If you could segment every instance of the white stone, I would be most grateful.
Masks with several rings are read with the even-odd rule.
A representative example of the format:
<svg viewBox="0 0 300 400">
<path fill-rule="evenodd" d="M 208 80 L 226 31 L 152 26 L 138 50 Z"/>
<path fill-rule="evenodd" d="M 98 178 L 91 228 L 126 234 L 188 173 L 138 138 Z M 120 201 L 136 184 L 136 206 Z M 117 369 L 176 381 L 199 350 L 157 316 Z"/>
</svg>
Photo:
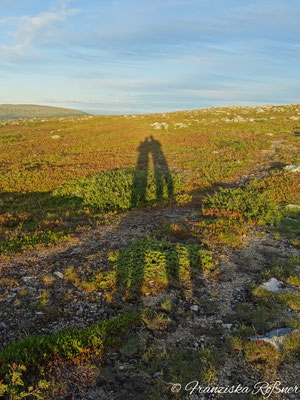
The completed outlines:
<svg viewBox="0 0 300 400">
<path fill-rule="evenodd" d="M 233 121 L 236 122 L 245 122 L 246 120 L 242 117 L 238 115 L 234 117 Z"/>
<path fill-rule="evenodd" d="M 189 125 L 182 123 L 175 123 L 174 127 L 176 128 L 174 129 L 187 128 L 188 126 Z"/>
<path fill-rule="evenodd" d="M 296 209 L 300 209 L 300 205 L 294 204 L 288 204 L 286 207 L 286 208 L 291 210 Z"/>
<path fill-rule="evenodd" d="M 189 308 L 193 311 L 196 312 L 199 310 L 199 306 L 197 305 L 193 305 Z"/>
<path fill-rule="evenodd" d="M 57 271 L 55 271 L 54 274 L 55 277 L 62 279 L 64 278 L 64 276 L 61 272 Z"/>
<path fill-rule="evenodd" d="M 260 287 L 267 290 L 271 292 L 275 292 L 279 291 L 280 287 L 283 283 L 284 282 L 279 281 L 275 278 L 271 278 L 270 280 L 264 283 L 259 286 Z"/>
<path fill-rule="evenodd" d="M 284 169 L 292 172 L 300 172 L 300 165 L 287 165 L 289 166 L 285 166 Z"/>
<path fill-rule="evenodd" d="M 274 330 L 265 334 L 266 335 L 260 335 L 249 337 L 250 340 L 257 341 L 262 341 L 271 345 L 277 349 L 280 350 L 282 345 L 284 342 L 286 338 L 290 333 L 298 331 L 297 329 L 289 328 L 279 328 L 281 329 Z"/>
<path fill-rule="evenodd" d="M 224 328 L 231 329 L 233 325 L 234 324 L 228 323 L 222 325 Z"/>
<path fill-rule="evenodd" d="M 34 278 L 31 276 L 25 276 L 27 277 L 23 277 L 22 279 L 24 283 L 26 283 L 30 280 Z"/>
<path fill-rule="evenodd" d="M 168 128 L 168 124 L 166 123 L 162 123 L 156 122 L 150 125 L 151 126 L 155 129 L 158 130 L 163 128 L 167 130 Z"/>
</svg>

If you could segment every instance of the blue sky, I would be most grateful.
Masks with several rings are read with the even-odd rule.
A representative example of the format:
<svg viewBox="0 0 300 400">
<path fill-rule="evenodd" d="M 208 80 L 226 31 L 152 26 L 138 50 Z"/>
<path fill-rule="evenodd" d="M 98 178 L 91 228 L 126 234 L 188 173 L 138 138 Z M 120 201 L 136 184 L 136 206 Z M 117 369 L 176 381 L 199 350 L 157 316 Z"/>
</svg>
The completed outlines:
<svg viewBox="0 0 300 400">
<path fill-rule="evenodd" d="M 123 113 L 158 112 L 237 104 L 246 105 L 271 104 L 284 104 L 300 101 L 300 0 L 294 0 L 79 0 L 0 0 L 0 103 L 20 103 L 43 104 L 81 109 L 93 113 Z"/>
</svg>

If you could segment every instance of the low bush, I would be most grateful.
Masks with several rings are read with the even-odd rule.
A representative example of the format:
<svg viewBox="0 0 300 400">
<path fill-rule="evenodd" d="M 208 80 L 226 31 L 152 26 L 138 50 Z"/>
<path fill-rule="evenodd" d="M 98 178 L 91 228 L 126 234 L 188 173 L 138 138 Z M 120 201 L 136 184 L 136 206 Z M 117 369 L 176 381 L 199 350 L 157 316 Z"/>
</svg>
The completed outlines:
<svg viewBox="0 0 300 400">
<path fill-rule="evenodd" d="M 290 201 L 298 202 L 299 190 L 299 178 L 298 174 L 289 174 L 277 171 L 271 173 L 270 176 L 260 180 L 255 180 L 243 187 L 234 189 L 222 188 L 215 193 L 204 198 L 202 205 L 202 215 L 204 218 L 195 226 L 210 239 L 234 246 L 240 245 L 242 236 L 248 231 L 247 226 L 255 224 L 265 225 L 272 224 L 277 231 L 294 234 L 300 231 L 298 225 L 295 211 L 292 219 L 290 214 L 293 210 L 288 212 L 285 207 L 286 203 Z"/>
<path fill-rule="evenodd" d="M 73 181 L 57 189 L 53 192 L 53 196 L 69 196 L 81 199 L 84 205 L 90 207 L 105 211 L 124 210 L 128 209 L 148 203 L 157 203 L 162 200 L 170 197 L 177 193 L 181 186 L 181 181 L 178 174 L 172 174 L 166 171 L 160 170 L 149 171 L 145 170 L 137 170 L 130 168 L 125 169 L 117 169 L 104 171 L 98 174 L 82 178 L 81 180 Z"/>
<path fill-rule="evenodd" d="M 230 213 L 232 218 L 234 212 L 246 222 L 253 221 L 262 224 L 273 222 L 280 217 L 279 210 L 279 206 L 275 199 L 269 196 L 269 194 L 265 192 L 257 192 L 250 186 L 245 188 L 231 189 L 223 189 L 211 196 L 208 196 L 203 202 L 203 213 L 206 214 L 211 210 L 215 209 L 220 210 L 224 210 Z"/>
<path fill-rule="evenodd" d="M 192 284 L 193 272 L 200 271 L 209 271 L 213 269 L 214 265 L 211 252 L 203 249 L 198 245 L 187 245 L 171 242 L 164 240 L 159 241 L 155 239 L 142 239 L 136 241 L 120 253 L 111 270 L 107 272 L 101 272 L 96 275 L 95 279 L 101 289 L 106 289 L 112 292 L 120 292 L 120 294 L 131 297 L 135 297 L 149 293 L 154 294 L 164 289 L 169 285 L 184 288 L 189 288 Z"/>
<path fill-rule="evenodd" d="M 108 349 L 121 345 L 123 339 L 126 335 L 128 329 L 140 323 L 142 316 L 138 313 L 132 313 L 130 314 L 123 314 L 117 317 L 107 320 L 84 329 L 74 329 L 53 333 L 48 335 L 32 336 L 28 336 L 11 344 L 0 352 L 0 393 L 4 394 L 9 391 L 15 395 L 11 399 L 19 399 L 18 394 L 32 392 L 34 387 L 41 389 L 48 387 L 45 380 L 51 372 L 51 365 L 55 365 L 67 363 L 76 364 L 87 362 L 99 362 Z M 24 373 L 23 377 L 20 376 Z"/>
</svg>

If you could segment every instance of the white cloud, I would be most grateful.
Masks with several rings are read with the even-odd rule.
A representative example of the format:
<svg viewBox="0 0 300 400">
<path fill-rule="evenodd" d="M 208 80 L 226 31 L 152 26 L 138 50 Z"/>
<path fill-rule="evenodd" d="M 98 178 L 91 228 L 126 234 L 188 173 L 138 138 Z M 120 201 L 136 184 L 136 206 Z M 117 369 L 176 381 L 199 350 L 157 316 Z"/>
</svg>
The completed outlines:
<svg viewBox="0 0 300 400">
<path fill-rule="evenodd" d="M 15 19 L 7 19 L 7 24 L 13 24 L 17 28 L 12 32 L 10 34 L 13 39 L 13 45 L 0 45 L 0 57 L 5 60 L 12 60 L 26 56 L 31 46 L 42 38 L 49 37 L 55 35 L 55 27 L 56 23 L 63 22 L 69 17 L 74 15 L 80 11 L 77 9 L 67 7 L 70 0 L 60 0 L 57 7 L 44 11 L 37 15 L 33 16 L 25 16 Z"/>
</svg>

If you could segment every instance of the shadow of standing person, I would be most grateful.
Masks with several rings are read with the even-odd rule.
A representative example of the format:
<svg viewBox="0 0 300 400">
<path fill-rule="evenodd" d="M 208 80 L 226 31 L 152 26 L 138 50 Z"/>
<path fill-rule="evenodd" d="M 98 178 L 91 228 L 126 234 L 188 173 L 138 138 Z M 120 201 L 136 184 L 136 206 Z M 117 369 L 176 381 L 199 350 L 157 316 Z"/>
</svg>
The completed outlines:
<svg viewBox="0 0 300 400">
<path fill-rule="evenodd" d="M 166 184 L 167 192 L 167 197 L 171 197 L 174 191 L 174 187 L 172 177 L 169 171 L 168 165 L 165 157 L 162 151 L 160 142 L 154 139 L 151 134 L 150 140 L 150 144 L 153 162 L 154 168 L 155 179 L 156 189 L 156 200 L 162 200 L 164 192 L 164 184 Z"/>
<path fill-rule="evenodd" d="M 131 207 L 135 207 L 139 205 L 147 202 L 147 190 L 148 184 L 150 155 L 152 155 L 154 180 L 156 201 L 160 201 L 165 197 L 172 197 L 174 190 L 174 186 L 171 174 L 168 167 L 167 162 L 162 150 L 160 142 L 151 135 L 150 140 L 147 138 L 137 147 L 138 155 L 136 167 L 133 174 L 133 180 L 131 198 Z M 138 259 L 133 259 L 138 255 L 127 254 L 130 267 L 125 271 L 120 267 L 122 257 L 117 261 L 116 270 L 116 285 L 115 300 L 126 297 L 127 299 L 140 300 L 141 297 L 145 271 L 144 272 L 146 252 L 150 249 L 145 248 L 140 253 Z M 173 275 L 173 283 L 179 284 L 178 260 L 174 259 L 166 266 L 166 271 L 169 281 L 170 275 Z"/>
<path fill-rule="evenodd" d="M 135 207 L 146 202 L 147 200 L 147 190 L 149 171 L 149 158 L 151 153 L 152 155 L 154 174 L 156 201 L 160 201 L 165 197 L 171 197 L 174 192 L 174 186 L 172 177 L 165 157 L 162 150 L 160 142 L 151 135 L 150 140 L 147 137 L 144 142 L 141 142 L 138 148 L 138 157 L 136 167 L 133 174 L 133 181 L 131 197 L 131 207 Z"/>
</svg>

